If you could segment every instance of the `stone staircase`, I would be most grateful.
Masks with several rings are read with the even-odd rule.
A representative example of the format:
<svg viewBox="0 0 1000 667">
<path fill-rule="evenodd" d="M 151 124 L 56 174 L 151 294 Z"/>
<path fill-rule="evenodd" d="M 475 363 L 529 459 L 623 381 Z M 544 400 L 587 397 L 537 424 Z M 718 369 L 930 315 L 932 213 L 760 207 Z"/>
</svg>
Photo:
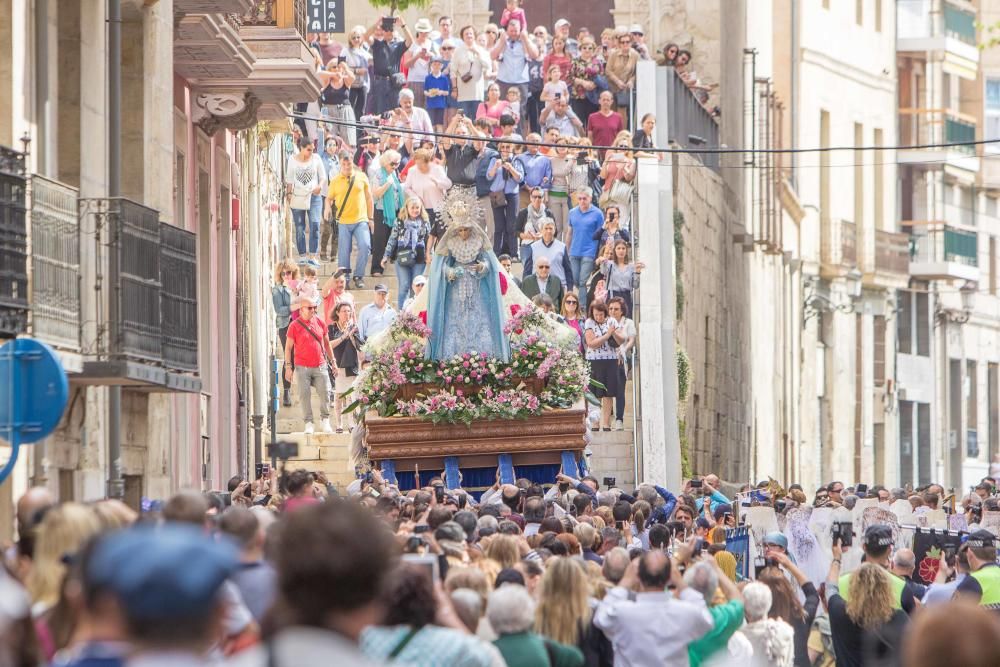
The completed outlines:
<svg viewBox="0 0 1000 667">
<path fill-rule="evenodd" d="M 350 460 L 351 432 L 324 434 L 320 428 L 320 400 L 314 391 L 310 394 L 316 432 L 310 435 L 303 433 L 304 423 L 297 393 L 293 382 L 291 407 L 280 406 L 276 420 L 277 440 L 298 443 L 299 455 L 287 462 L 287 468 L 291 470 L 302 468 L 323 473 L 342 493 L 355 478 L 354 470 Z M 619 487 L 630 488 L 635 484 L 633 453 L 635 441 L 632 426 L 631 380 L 625 393 L 628 398 L 624 421 L 625 431 L 592 432 L 590 466 L 594 475 L 600 479 L 614 476 Z M 399 286 L 391 264 L 382 277 L 364 276 L 365 290 L 351 289 L 358 310 L 374 300 L 374 287 L 378 282 L 388 286 L 390 303 L 395 309 Z M 321 286 L 337 269 L 336 261 L 321 263 L 319 282 Z M 338 421 L 331 405 L 331 423 L 335 429 Z M 516 274 L 520 275 L 520 264 L 515 263 L 512 268 Z M 271 436 L 268 432 L 265 437 L 267 442 Z M 349 425 L 345 416 L 345 426 Z"/>
</svg>

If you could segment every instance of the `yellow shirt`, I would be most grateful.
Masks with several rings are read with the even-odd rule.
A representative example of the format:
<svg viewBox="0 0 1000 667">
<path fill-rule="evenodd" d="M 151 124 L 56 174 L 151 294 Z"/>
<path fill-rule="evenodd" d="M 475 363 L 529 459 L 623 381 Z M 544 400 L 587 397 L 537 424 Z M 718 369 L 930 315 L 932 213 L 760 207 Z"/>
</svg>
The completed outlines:
<svg viewBox="0 0 1000 667">
<path fill-rule="evenodd" d="M 352 176 L 349 178 L 339 174 L 330 180 L 327 200 L 331 202 L 332 214 L 335 218 L 342 205 L 343 209 L 338 221 L 342 224 L 351 224 L 369 221 L 367 200 L 371 197 L 370 185 L 366 175 L 356 166 L 352 171 Z M 355 179 L 346 205 L 344 201 L 348 188 L 350 178 Z"/>
</svg>

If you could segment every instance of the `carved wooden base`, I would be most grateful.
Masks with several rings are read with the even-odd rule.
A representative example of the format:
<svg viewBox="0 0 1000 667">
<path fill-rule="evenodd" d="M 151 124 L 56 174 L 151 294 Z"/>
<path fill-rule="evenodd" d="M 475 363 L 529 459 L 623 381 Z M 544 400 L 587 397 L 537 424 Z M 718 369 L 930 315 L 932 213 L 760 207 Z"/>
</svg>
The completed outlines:
<svg viewBox="0 0 1000 667">
<path fill-rule="evenodd" d="M 586 410 L 582 401 L 572 408 L 564 410 L 546 410 L 542 415 L 524 420 L 476 420 L 468 427 L 464 425 L 433 424 L 418 418 L 402 417 L 379 417 L 373 413 L 367 414 L 365 440 L 369 450 L 369 458 L 374 461 L 389 459 L 439 459 L 446 456 L 466 457 L 488 455 L 494 456 L 502 453 L 519 454 L 552 453 L 558 461 L 559 451 L 580 451 L 585 448 Z"/>
</svg>

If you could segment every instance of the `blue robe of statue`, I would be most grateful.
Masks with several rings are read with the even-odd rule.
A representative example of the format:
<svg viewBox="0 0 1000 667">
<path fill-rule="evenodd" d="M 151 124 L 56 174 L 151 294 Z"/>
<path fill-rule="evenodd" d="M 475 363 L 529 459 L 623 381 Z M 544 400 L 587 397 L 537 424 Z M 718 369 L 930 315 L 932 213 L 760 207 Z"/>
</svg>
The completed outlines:
<svg viewBox="0 0 1000 667">
<path fill-rule="evenodd" d="M 468 352 L 484 352 L 488 355 L 506 361 L 510 360 L 510 346 L 508 337 L 503 331 L 505 319 L 499 280 L 500 266 L 492 250 L 479 250 L 469 262 L 462 262 L 453 254 L 435 254 L 429 273 L 428 324 L 431 334 L 425 355 L 428 359 L 442 360 Z M 478 262 L 484 262 L 487 268 L 481 273 L 476 270 Z M 451 282 L 447 279 L 450 274 L 455 276 Z"/>
</svg>

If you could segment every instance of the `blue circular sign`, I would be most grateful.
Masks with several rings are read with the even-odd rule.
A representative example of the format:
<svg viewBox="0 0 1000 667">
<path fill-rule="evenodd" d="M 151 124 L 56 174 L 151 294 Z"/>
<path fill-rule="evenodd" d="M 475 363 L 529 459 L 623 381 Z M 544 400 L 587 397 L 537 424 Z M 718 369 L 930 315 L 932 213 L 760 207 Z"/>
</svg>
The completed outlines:
<svg viewBox="0 0 1000 667">
<path fill-rule="evenodd" d="M 18 338 L 10 341 L 0 348 L 0 436 L 11 442 L 16 441 L 20 444 L 32 443 L 45 438 L 53 432 L 61 419 L 68 401 L 69 388 L 67 376 L 56 353 L 46 344 L 31 338 Z"/>
</svg>

